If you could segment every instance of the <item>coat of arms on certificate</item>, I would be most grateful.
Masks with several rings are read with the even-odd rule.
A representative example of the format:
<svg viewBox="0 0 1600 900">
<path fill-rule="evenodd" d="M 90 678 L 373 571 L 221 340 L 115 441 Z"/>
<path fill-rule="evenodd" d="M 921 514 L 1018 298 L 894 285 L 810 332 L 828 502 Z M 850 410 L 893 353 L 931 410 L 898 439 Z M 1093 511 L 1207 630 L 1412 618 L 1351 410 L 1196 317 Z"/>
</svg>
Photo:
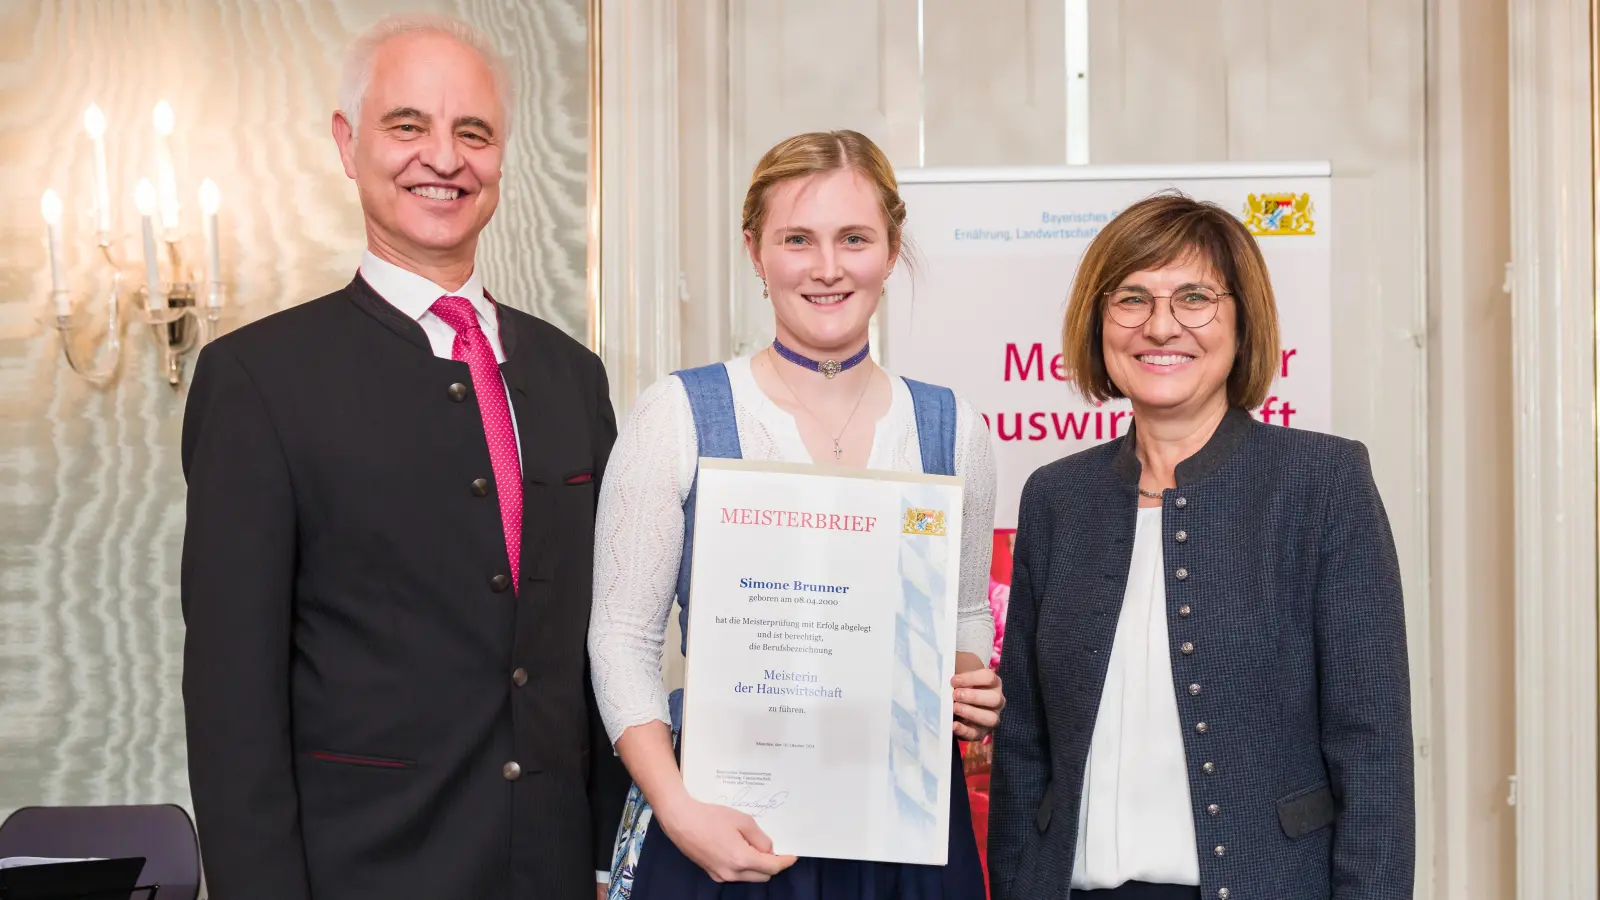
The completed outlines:
<svg viewBox="0 0 1600 900">
<path fill-rule="evenodd" d="M 936 510 L 917 508 L 911 508 L 906 510 L 902 533 L 935 536 L 945 536 L 945 513 L 941 510 Z"/>
</svg>

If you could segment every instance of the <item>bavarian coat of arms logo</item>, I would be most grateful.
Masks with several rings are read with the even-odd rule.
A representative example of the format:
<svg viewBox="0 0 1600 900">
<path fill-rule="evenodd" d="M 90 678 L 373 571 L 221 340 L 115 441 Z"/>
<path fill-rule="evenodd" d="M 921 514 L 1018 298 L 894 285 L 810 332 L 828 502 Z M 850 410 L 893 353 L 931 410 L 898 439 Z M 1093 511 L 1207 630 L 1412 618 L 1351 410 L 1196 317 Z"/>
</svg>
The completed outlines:
<svg viewBox="0 0 1600 900">
<path fill-rule="evenodd" d="M 1315 234 L 1313 216 L 1314 210 L 1309 193 L 1290 193 L 1249 194 L 1246 202 L 1243 219 L 1245 225 L 1252 234 L 1258 236 L 1305 236 Z"/>
</svg>

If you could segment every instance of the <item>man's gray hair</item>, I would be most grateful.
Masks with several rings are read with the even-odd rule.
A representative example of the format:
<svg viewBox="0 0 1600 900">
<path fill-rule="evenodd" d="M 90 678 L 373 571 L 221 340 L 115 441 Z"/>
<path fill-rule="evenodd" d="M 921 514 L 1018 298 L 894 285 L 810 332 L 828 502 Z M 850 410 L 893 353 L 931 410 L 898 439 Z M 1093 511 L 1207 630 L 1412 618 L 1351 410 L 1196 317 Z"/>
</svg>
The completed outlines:
<svg viewBox="0 0 1600 900">
<path fill-rule="evenodd" d="M 374 61 L 378 48 L 391 39 L 412 33 L 430 33 L 451 37 L 475 51 L 490 68 L 501 109 L 501 138 L 510 134 L 514 96 L 508 68 L 503 57 L 484 34 L 460 19 L 425 13 L 408 13 L 388 16 L 375 23 L 355 38 L 348 47 L 342 67 L 338 93 L 339 107 L 355 132 L 359 131 L 361 106 L 371 81 Z"/>
</svg>

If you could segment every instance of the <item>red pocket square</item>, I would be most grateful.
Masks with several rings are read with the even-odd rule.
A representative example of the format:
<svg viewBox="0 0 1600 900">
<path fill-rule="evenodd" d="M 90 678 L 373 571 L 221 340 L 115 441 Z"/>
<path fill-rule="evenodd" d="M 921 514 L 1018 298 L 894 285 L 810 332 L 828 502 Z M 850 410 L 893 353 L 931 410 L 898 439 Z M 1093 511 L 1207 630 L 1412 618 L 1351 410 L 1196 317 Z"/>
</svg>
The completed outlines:
<svg viewBox="0 0 1600 900">
<path fill-rule="evenodd" d="M 564 483 L 568 485 L 576 485 L 588 483 L 592 481 L 594 477 L 593 472 L 589 471 L 585 471 L 564 477 Z"/>
</svg>

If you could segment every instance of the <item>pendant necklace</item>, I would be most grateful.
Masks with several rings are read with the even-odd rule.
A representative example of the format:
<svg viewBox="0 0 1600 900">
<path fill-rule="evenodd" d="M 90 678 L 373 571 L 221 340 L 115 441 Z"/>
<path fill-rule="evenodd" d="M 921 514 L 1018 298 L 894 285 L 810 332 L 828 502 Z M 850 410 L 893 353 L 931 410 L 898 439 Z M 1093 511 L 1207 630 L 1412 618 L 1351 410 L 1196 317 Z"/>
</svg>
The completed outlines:
<svg viewBox="0 0 1600 900">
<path fill-rule="evenodd" d="M 838 433 L 832 436 L 834 458 L 837 463 L 842 457 L 842 449 L 840 439 L 855 415 L 871 382 L 870 375 L 863 379 L 863 385 L 854 405 Z M 824 433 L 828 431 L 826 423 L 810 409 L 789 384 L 778 366 L 774 365 L 773 369 L 786 389 L 800 406 L 820 425 L 824 428 Z M 830 379 L 839 371 L 853 367 L 866 357 L 866 348 L 842 364 L 831 360 L 827 362 L 840 368 L 830 375 L 820 367 L 812 370 L 821 372 Z M 773 350 L 786 359 L 791 359 L 784 352 L 788 350 L 774 340 Z M 820 365 L 800 357 L 804 362 L 797 364 L 810 368 L 805 364 Z"/>
</svg>

